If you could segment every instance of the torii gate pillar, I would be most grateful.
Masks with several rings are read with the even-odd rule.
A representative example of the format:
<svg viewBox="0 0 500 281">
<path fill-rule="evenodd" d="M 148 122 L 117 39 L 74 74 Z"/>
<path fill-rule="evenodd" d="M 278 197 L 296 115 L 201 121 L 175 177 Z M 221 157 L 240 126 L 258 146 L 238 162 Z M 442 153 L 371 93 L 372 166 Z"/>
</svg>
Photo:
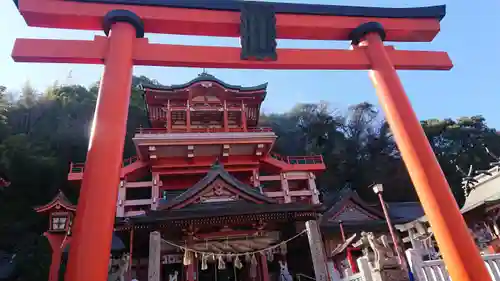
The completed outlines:
<svg viewBox="0 0 500 281">
<path fill-rule="evenodd" d="M 378 23 L 371 22 L 361 25 L 351 33 L 353 44 L 358 45 L 358 48 L 364 48 L 372 66 L 369 75 L 376 89 L 378 97 L 403 159 L 425 212 L 433 228 L 434 233 L 450 274 L 454 279 L 471 281 L 490 280 L 489 274 L 484 267 L 484 262 L 480 257 L 476 246 L 468 233 L 468 229 L 451 192 L 449 186 L 423 130 L 406 94 L 398 75 L 386 51 L 382 41 L 385 36 L 384 28 Z"/>
<path fill-rule="evenodd" d="M 104 22 L 105 32 L 110 33 L 108 49 L 104 61 L 104 70 L 101 81 L 91 133 L 77 212 L 78 216 L 75 223 L 74 232 L 75 241 L 70 249 L 68 266 L 65 280 L 107 280 L 109 254 L 111 249 L 111 240 L 115 218 L 117 196 L 120 178 L 116 175 L 120 174 L 130 95 L 133 64 L 132 56 L 136 37 L 143 37 L 142 21 L 133 13 L 121 10 L 114 10 L 107 14 Z"/>
</svg>

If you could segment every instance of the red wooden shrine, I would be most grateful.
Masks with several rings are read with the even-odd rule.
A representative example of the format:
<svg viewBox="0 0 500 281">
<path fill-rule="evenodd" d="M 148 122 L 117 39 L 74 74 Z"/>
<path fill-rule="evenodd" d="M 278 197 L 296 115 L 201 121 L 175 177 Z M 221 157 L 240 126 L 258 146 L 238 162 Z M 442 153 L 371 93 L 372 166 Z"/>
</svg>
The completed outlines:
<svg viewBox="0 0 500 281">
<path fill-rule="evenodd" d="M 400 51 L 384 45 L 382 41 L 430 42 L 440 30 L 440 21 L 444 15 L 444 7 L 398 9 L 236 1 L 120 0 L 15 0 L 20 12 L 30 26 L 91 30 L 104 30 L 109 37 L 98 36 L 91 41 L 38 39 L 17 39 L 12 55 L 17 62 L 95 63 L 105 65 L 83 178 L 74 237 L 75 245 L 71 248 L 67 279 L 72 281 L 104 280 L 106 275 L 117 193 L 119 188 L 123 147 L 133 65 L 282 69 L 368 69 L 390 126 L 421 201 L 431 224 L 452 279 L 467 281 L 488 280 L 488 272 L 470 236 L 446 181 L 401 84 L 395 69 L 430 70 L 448 70 L 453 65 L 445 52 Z M 143 37 L 145 33 L 158 33 L 241 37 L 242 48 L 188 46 L 153 44 Z M 278 38 L 298 39 L 352 40 L 353 50 L 314 50 L 276 49 Z"/>
<path fill-rule="evenodd" d="M 260 253 L 277 257 L 257 256 L 256 274 L 250 275 L 252 266 L 248 261 L 242 269 L 231 268 L 228 264 L 229 271 L 217 269 L 215 274 L 215 261 L 209 261 L 209 270 L 200 270 L 201 257 L 195 260 L 192 266 L 182 267 L 182 254 L 179 249 L 161 242 L 156 251 L 150 236 L 156 229 L 162 238 L 196 250 L 217 253 L 241 253 L 258 251 L 298 233 L 303 227 L 306 219 L 316 219 L 321 207 L 319 196 L 315 181 L 316 175 L 326 169 L 321 156 L 280 156 L 271 152 L 276 136 L 271 128 L 258 126 L 261 105 L 267 93 L 267 84 L 251 87 L 230 85 L 205 72 L 188 83 L 170 86 L 142 85 L 149 121 L 151 128 L 139 128 L 133 139 L 138 156 L 122 164 L 116 212 L 117 220 L 115 228 L 122 238 L 130 243 L 133 276 L 140 280 L 148 278 L 148 272 L 156 272 L 161 280 L 167 280 L 168 276 L 178 270 L 181 279 L 192 281 L 198 276 L 204 280 L 213 280 L 225 274 L 234 275 L 238 279 L 268 281 L 271 276 L 279 276 L 278 260 L 284 261 L 301 272 L 311 274 L 309 264 L 287 255 L 287 246 L 308 256 L 308 249 L 305 237 L 276 249 L 271 253 Z M 84 173 L 84 164 L 72 164 L 68 180 L 79 181 Z M 161 265 L 155 264 L 154 252 L 160 253 Z M 149 251 L 143 247 L 150 243 Z"/>
</svg>

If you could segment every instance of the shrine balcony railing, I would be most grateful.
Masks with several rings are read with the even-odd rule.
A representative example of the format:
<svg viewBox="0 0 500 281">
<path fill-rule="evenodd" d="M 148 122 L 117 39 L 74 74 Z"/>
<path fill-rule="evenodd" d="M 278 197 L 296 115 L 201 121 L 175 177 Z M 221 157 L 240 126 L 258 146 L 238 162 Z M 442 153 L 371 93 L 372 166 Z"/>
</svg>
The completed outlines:
<svg viewBox="0 0 500 281">
<path fill-rule="evenodd" d="M 323 158 L 321 155 L 309 156 L 284 156 L 274 153 L 270 153 L 271 157 L 275 159 L 286 163 L 287 164 L 293 165 L 312 164 L 324 164 Z"/>
<path fill-rule="evenodd" d="M 189 130 L 186 128 L 176 128 L 168 130 L 167 128 L 141 128 L 137 129 L 136 133 L 141 134 L 157 134 L 180 133 L 216 133 L 239 132 L 272 132 L 272 128 L 268 127 L 250 127 L 246 131 L 242 128 L 229 128 L 227 131 L 223 128 L 190 128 Z"/>
<path fill-rule="evenodd" d="M 70 173 L 83 173 L 84 169 L 85 163 L 75 163 L 71 162 L 70 165 Z M 122 167 L 126 167 L 134 163 L 138 160 L 138 157 L 136 156 L 132 156 L 134 157 L 126 158 L 122 163 Z"/>
</svg>

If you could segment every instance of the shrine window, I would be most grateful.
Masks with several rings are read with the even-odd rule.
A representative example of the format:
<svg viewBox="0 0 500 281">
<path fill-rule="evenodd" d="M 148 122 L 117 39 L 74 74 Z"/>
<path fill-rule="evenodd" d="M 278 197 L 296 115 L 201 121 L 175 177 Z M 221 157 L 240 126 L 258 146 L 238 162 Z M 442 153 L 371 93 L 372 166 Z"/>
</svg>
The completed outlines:
<svg viewBox="0 0 500 281">
<path fill-rule="evenodd" d="M 53 215 L 51 219 L 51 230 L 56 231 L 64 231 L 66 230 L 69 219 L 67 215 Z"/>
</svg>

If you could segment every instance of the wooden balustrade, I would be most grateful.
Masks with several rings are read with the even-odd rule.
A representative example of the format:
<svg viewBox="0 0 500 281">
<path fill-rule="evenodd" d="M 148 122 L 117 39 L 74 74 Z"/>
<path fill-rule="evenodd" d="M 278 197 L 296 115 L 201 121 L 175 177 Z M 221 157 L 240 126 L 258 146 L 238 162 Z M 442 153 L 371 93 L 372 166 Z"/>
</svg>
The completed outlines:
<svg viewBox="0 0 500 281">
<path fill-rule="evenodd" d="M 272 128 L 266 127 L 249 127 L 246 131 L 242 128 L 228 128 L 228 132 L 223 128 L 195 128 L 193 127 L 189 128 L 173 128 L 169 130 L 166 128 L 140 128 L 135 131 L 139 134 L 157 134 L 180 133 L 216 133 L 239 132 L 251 132 L 249 133 L 256 132 L 272 132 Z"/>
</svg>

